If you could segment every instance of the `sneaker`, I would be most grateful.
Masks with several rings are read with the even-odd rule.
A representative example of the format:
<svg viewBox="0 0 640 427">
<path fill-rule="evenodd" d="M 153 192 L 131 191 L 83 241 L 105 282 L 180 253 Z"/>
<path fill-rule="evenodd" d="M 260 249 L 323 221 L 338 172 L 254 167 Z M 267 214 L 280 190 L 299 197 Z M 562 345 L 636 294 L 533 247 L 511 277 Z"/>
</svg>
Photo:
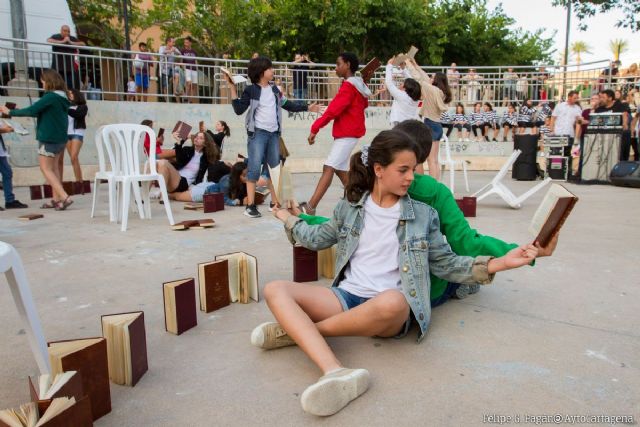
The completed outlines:
<svg viewBox="0 0 640 427">
<path fill-rule="evenodd" d="M 251 343 L 255 346 L 267 350 L 296 345 L 295 341 L 289 337 L 285 330 L 276 322 L 266 322 L 256 327 L 251 334 Z"/>
<path fill-rule="evenodd" d="M 156 187 L 154 187 L 150 190 L 149 195 L 150 199 L 160 199 L 160 198 L 162 194 L 160 188 Z"/>
<path fill-rule="evenodd" d="M 5 204 L 5 208 L 8 209 L 13 209 L 28 208 L 28 205 L 24 204 L 17 200 L 15 200 L 11 202 Z"/>
<path fill-rule="evenodd" d="M 268 207 L 269 212 L 273 212 L 274 208 L 278 207 L 278 205 L 276 203 L 272 202 L 269 203 L 269 209 Z"/>
<path fill-rule="evenodd" d="M 314 384 L 310 386 L 302 393 L 301 400 L 301 404 L 304 411 L 317 416 L 327 416 L 335 414 L 352 401 L 364 393 L 368 389 L 369 381 L 369 372 L 364 369 L 353 369 L 341 368 L 323 376 Z"/>
<path fill-rule="evenodd" d="M 245 215 L 251 218 L 256 218 L 261 217 L 260 213 L 257 209 L 255 204 L 251 205 L 249 205 L 245 208 L 244 215 Z"/>
<path fill-rule="evenodd" d="M 468 294 L 471 295 L 476 293 L 479 292 L 481 285 L 479 284 L 475 284 L 471 285 L 467 285 L 469 286 L 469 290 Z"/>
<path fill-rule="evenodd" d="M 454 298 L 459 299 L 463 299 L 467 297 L 469 295 L 470 291 L 470 285 L 460 284 L 456 290 L 453 296 Z"/>
</svg>

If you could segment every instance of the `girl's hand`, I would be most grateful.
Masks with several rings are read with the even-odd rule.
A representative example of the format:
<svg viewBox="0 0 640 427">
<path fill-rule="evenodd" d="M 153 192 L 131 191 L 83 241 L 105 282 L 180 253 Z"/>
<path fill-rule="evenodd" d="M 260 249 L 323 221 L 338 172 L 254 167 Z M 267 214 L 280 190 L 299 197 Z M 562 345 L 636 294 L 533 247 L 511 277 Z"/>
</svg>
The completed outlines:
<svg viewBox="0 0 640 427">
<path fill-rule="evenodd" d="M 11 111 L 5 106 L 0 106 L 0 113 L 4 114 L 5 115 L 9 115 L 9 111 Z"/>
<path fill-rule="evenodd" d="M 182 141 L 179 134 L 177 133 L 179 132 L 173 132 L 172 135 L 175 141 L 179 143 L 182 142 Z"/>
<path fill-rule="evenodd" d="M 507 269 L 511 269 L 520 267 L 529 264 L 537 257 L 538 253 L 538 248 L 531 244 L 523 245 L 510 251 L 504 256 L 502 258 L 504 265 Z"/>
<path fill-rule="evenodd" d="M 288 217 L 291 216 L 291 215 L 288 210 L 284 208 L 274 207 L 273 212 L 274 217 L 278 219 L 283 222 L 286 222 Z"/>
</svg>

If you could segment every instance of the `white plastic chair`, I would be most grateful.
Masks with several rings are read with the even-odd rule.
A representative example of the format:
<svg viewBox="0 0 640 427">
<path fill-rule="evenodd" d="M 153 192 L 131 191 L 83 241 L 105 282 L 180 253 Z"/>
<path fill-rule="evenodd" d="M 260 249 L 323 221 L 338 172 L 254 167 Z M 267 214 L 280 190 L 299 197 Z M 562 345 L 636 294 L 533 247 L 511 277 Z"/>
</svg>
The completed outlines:
<svg viewBox="0 0 640 427">
<path fill-rule="evenodd" d="M 516 209 L 521 208 L 523 202 L 535 193 L 551 182 L 551 178 L 547 178 L 530 189 L 520 196 L 516 196 L 502 181 L 506 175 L 509 169 L 515 162 L 521 152 L 520 150 L 514 150 L 514 151 L 507 161 L 493 179 L 471 196 L 477 197 L 477 202 L 479 202 L 490 195 L 495 194 L 502 198 L 511 208 Z M 483 195 L 479 194 L 486 190 Z"/>
<path fill-rule="evenodd" d="M 94 190 L 91 214 L 91 218 L 95 218 L 95 209 L 99 195 L 100 183 L 101 180 L 106 180 L 108 184 L 108 188 L 109 214 L 111 223 L 119 220 L 118 202 L 120 194 L 120 177 L 124 174 L 122 160 L 122 155 L 119 144 L 108 136 L 104 137 L 103 130 L 105 126 L 100 126 L 96 132 L 95 139 L 98 154 L 99 166 L 99 171 L 95 173 L 94 184 Z M 141 220 L 144 217 L 144 211 L 139 190 L 136 193 L 136 203 Z M 107 166 L 106 156 L 109 161 Z"/>
<path fill-rule="evenodd" d="M 443 134 L 442 138 L 445 143 L 445 150 L 444 159 L 441 158 L 442 150 L 438 150 L 438 161 L 441 165 L 442 169 L 442 175 L 444 175 L 444 170 L 447 165 L 449 168 L 449 179 L 450 183 L 449 186 L 452 194 L 455 194 L 455 170 L 457 165 L 460 165 L 462 167 L 465 183 L 467 193 L 471 190 L 469 188 L 468 175 L 467 170 L 466 161 L 462 160 L 457 160 L 453 159 L 451 155 L 451 151 L 449 141 L 447 136 Z"/>
<path fill-rule="evenodd" d="M 40 321 L 21 259 L 14 247 L 4 242 L 0 242 L 0 272 L 4 273 L 10 288 L 16 307 L 24 325 L 27 337 L 32 351 L 41 374 L 49 374 L 51 370 L 46 341 L 44 337 Z"/>
<path fill-rule="evenodd" d="M 156 136 L 154 131 L 146 126 L 134 124 L 116 124 L 104 126 L 103 131 L 103 140 L 114 139 L 118 144 L 120 149 L 122 174 L 115 177 L 122 183 L 122 197 L 121 230 L 126 231 L 128 219 L 128 213 L 132 188 L 137 199 L 142 188 L 144 204 L 144 210 L 139 209 L 141 218 L 151 218 L 149 187 L 153 181 L 158 181 L 162 195 L 165 209 L 169 221 L 172 226 L 174 221 L 170 205 L 166 184 L 163 176 L 156 171 Z M 150 142 L 148 165 L 149 173 L 141 167 L 141 154 L 145 134 L 149 134 Z M 141 183 L 142 187 L 137 184 Z"/>
</svg>

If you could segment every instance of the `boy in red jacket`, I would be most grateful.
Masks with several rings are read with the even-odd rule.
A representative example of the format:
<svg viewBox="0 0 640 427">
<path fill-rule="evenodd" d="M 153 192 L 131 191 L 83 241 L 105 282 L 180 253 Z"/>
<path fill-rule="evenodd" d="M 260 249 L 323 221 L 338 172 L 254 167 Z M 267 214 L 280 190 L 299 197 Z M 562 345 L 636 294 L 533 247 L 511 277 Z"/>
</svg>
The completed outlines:
<svg viewBox="0 0 640 427">
<path fill-rule="evenodd" d="M 352 53 L 344 52 L 339 55 L 336 62 L 336 74 L 344 80 L 338 92 L 325 111 L 312 125 L 308 141 L 310 145 L 314 144 L 317 133 L 332 120 L 334 121 L 332 133 L 334 142 L 329 155 L 323 167 L 323 171 L 314 193 L 308 203 L 302 204 L 307 214 L 314 214 L 317 206 L 331 184 L 334 174 L 338 176 L 342 183 L 346 185 L 349 158 L 359 138 L 366 133 L 364 111 L 367 107 L 371 92 L 362 79 L 354 76 L 359 66 L 358 57 Z"/>
</svg>

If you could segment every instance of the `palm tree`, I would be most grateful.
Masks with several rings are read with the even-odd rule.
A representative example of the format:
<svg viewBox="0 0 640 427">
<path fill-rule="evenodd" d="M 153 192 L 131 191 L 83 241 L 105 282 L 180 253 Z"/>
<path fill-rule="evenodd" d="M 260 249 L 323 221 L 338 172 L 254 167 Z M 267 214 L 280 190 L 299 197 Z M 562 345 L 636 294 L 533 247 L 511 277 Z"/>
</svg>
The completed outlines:
<svg viewBox="0 0 640 427">
<path fill-rule="evenodd" d="M 618 61 L 621 54 L 627 51 L 629 47 L 628 42 L 624 39 L 615 39 L 610 41 L 609 45 L 612 53 L 613 53 L 614 57 L 614 61 Z"/>
<path fill-rule="evenodd" d="M 591 48 L 586 42 L 582 41 L 575 41 L 571 46 L 571 51 L 574 56 L 575 54 L 577 64 L 579 68 L 582 58 L 582 54 L 588 53 L 592 53 Z"/>
</svg>

